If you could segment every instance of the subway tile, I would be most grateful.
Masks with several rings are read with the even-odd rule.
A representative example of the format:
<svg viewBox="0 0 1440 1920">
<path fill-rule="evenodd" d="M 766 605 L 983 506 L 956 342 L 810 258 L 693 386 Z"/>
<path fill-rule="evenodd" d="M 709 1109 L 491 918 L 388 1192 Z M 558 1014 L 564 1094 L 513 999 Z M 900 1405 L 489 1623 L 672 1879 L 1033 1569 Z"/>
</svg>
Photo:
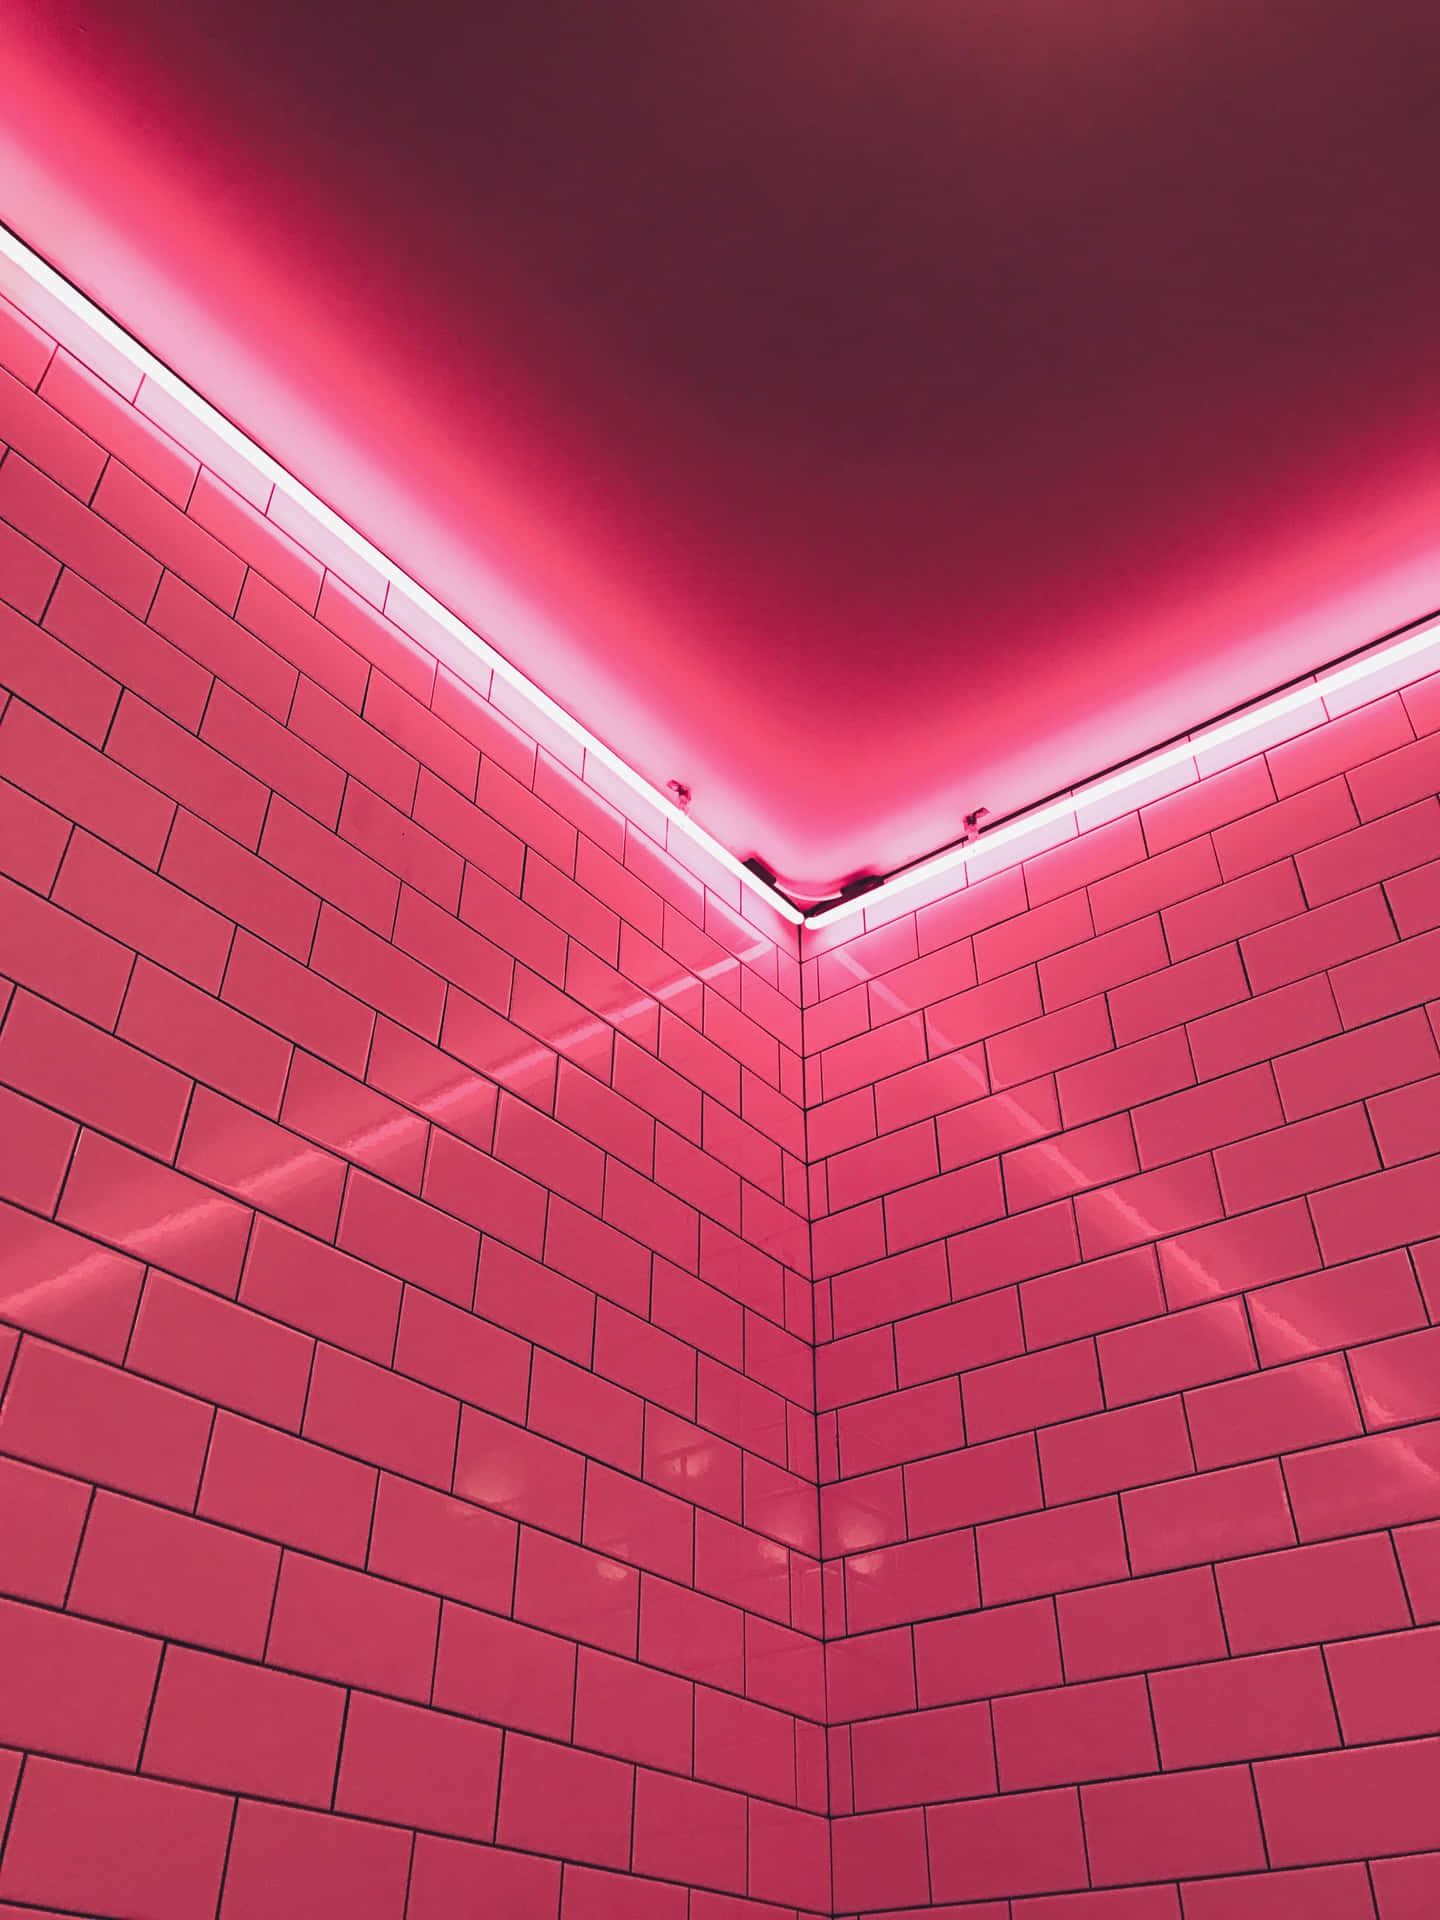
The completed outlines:
<svg viewBox="0 0 1440 1920">
<path fill-rule="evenodd" d="M 190 1089 L 186 1079 L 141 1051 L 23 992 L 12 1004 L 0 1042 L 0 1081 L 163 1160 L 174 1155 Z"/>
<path fill-rule="evenodd" d="M 1068 1267 L 1081 1257 L 1072 1204 L 1066 1201 L 1019 1216 L 993 1222 L 952 1237 L 947 1243 L 952 1295 L 959 1300 Z"/>
<path fill-rule="evenodd" d="M 308 957 L 319 910 L 317 898 L 280 871 L 182 809 L 170 835 L 160 869 L 164 880 L 298 961 Z"/>
<path fill-rule="evenodd" d="M 152 869 L 158 864 L 175 812 L 173 801 L 19 699 L 12 699 L 0 718 L 0 774 L 35 799 L 78 823 L 118 852 Z"/>
<path fill-rule="evenodd" d="M 1371 1431 L 1440 1417 L 1440 1385 L 1436 1372 L 1440 1328 L 1403 1335 L 1353 1350 L 1349 1356 L 1354 1381 L 1366 1427 Z"/>
<path fill-rule="evenodd" d="M 1262 1134 L 1282 1124 L 1284 1118 L 1272 1068 L 1267 1061 L 1138 1106 L 1131 1117 L 1141 1166 L 1149 1168 Z"/>
<path fill-rule="evenodd" d="M 388 1362 L 395 1348 L 397 1318 L 400 1311 L 401 1285 L 392 1275 L 263 1216 L 255 1221 L 239 1294 L 242 1302 L 273 1318 L 373 1361 Z"/>
<path fill-rule="evenodd" d="M 1434 1156 L 1352 1180 L 1313 1195 L 1309 1203 L 1319 1242 L 1327 1266 L 1440 1234 L 1440 1182 L 1436 1178 L 1440 1156 Z"/>
<path fill-rule="evenodd" d="M 90 1505 L 90 1490 L 84 1483 L 9 1459 L 0 1461 L 0 1519 L 6 1542 L 6 1556 L 0 1580 L 6 1594 L 44 1606 L 59 1606 L 65 1600 Z"/>
<path fill-rule="evenodd" d="M 474 1298 L 479 1236 L 473 1227 L 451 1216 L 453 1212 L 474 1210 L 472 1199 L 462 1189 L 472 1166 L 482 1158 L 444 1134 L 434 1136 L 424 1187 L 427 1204 L 362 1172 L 352 1171 L 347 1182 L 336 1244 L 404 1279 L 467 1306 Z"/>
<path fill-rule="evenodd" d="M 1402 1252 L 1392 1252 L 1328 1268 L 1253 1292 L 1247 1302 L 1261 1364 L 1270 1366 L 1412 1330 L 1424 1324 L 1424 1308 L 1408 1261 Z"/>
<path fill-rule="evenodd" d="M 218 1091 L 273 1119 L 278 1115 L 292 1052 L 289 1043 L 219 1000 L 143 958 L 133 971 L 117 1030 L 120 1037 L 138 1049 Z"/>
<path fill-rule="evenodd" d="M 1393 694 L 1308 729 L 1292 740 L 1270 748 L 1266 755 L 1277 793 L 1282 797 L 1346 771 L 1409 741 L 1413 737 L 1401 697 Z"/>
<path fill-rule="evenodd" d="M 1088 1875 L 1079 1801 L 1073 1789 L 952 1802 L 931 1812 L 928 1822 L 932 1890 L 942 1900 L 977 1900 L 1004 1893 L 1031 1894 L 1083 1886 Z"/>
<path fill-rule="evenodd" d="M 129 611 L 143 617 L 155 593 L 162 569 L 152 556 L 16 453 L 5 460 L 0 476 L 0 517 Z"/>
<path fill-rule="evenodd" d="M 518 895 L 523 869 L 525 848 L 522 842 L 472 802 L 421 767 L 413 807 L 413 823 L 462 857 L 464 861 L 513 893 Z"/>
<path fill-rule="evenodd" d="M 447 1601 L 442 1606 L 432 1704 L 509 1729 L 512 1742 L 516 1730 L 554 1740 L 569 1740 L 572 1724 L 577 1652 L 575 1643 L 514 1621 Z"/>
<path fill-rule="evenodd" d="M 141 865 L 83 833 L 71 839 L 54 892 L 55 902 L 92 925 L 207 991 L 218 992 L 230 951 L 233 929 L 225 919 Z"/>
<path fill-rule="evenodd" d="M 1117 1582 L 1059 1595 L 1055 1605 L 1067 1679 L 1075 1680 L 1158 1669 L 1223 1659 L 1228 1650 L 1213 1573 L 1208 1567 L 1137 1578 L 1110 1577 Z"/>
<path fill-rule="evenodd" d="M 1100 1377 L 1094 1345 L 1088 1340 L 1048 1349 L 964 1373 L 961 1381 L 967 1437 L 973 1444 L 1098 1411 L 1102 1403 Z"/>
<path fill-rule="evenodd" d="M 1270 803 L 1276 793 L 1264 760 L 1255 753 L 1237 763 L 1183 787 L 1180 791 L 1142 808 L 1141 817 L 1147 845 L 1153 856 Z"/>
<path fill-rule="evenodd" d="M 335 1811 L 399 1827 L 412 1826 L 471 1840 L 490 1840 L 494 1834 L 502 1745 L 500 1730 L 457 1716 L 358 1692 L 351 1695 L 334 1795 Z M 400 1843 L 399 1862 L 408 1867 L 408 1849 Z M 396 1836 L 377 1827 L 375 1834 L 392 1841 Z"/>
<path fill-rule="evenodd" d="M 60 562 L 8 524 L 0 522 L 0 599 L 30 620 L 39 621 L 45 612 L 62 572 Z"/>
<path fill-rule="evenodd" d="M 1001 1789 L 1008 1792 L 1156 1772 L 1158 1762 L 1148 1694 L 1143 1679 L 1122 1678 L 1003 1697 L 993 1705 L 996 1758 Z"/>
<path fill-rule="evenodd" d="M 747 1808 L 743 1796 L 718 1788 L 639 1768 L 635 1777 L 633 1866 L 642 1873 L 738 1894 L 745 1886 L 747 1874 Z"/>
<path fill-rule="evenodd" d="M 277 795 L 267 811 L 260 847 L 261 855 L 289 877 L 377 935 L 388 937 L 394 925 L 400 882 L 364 854 L 312 819 L 309 815 Z"/>
<path fill-rule="evenodd" d="M 297 685 L 298 673 L 279 654 L 236 624 L 173 573 L 163 574 L 146 616 L 144 607 L 133 607 L 170 646 L 223 684 L 216 686 L 207 707 L 202 733 L 224 753 L 231 749 L 209 729 L 213 709 L 225 710 L 233 739 L 255 741 L 284 765 L 309 760 L 313 779 L 333 784 L 337 809 L 341 777 L 334 767 L 323 770 L 319 758 L 302 746 L 294 758 L 288 753 L 283 725 Z M 259 766 L 252 764 L 249 770 L 273 784 Z M 283 726 L 260 724 L 267 717 Z M 242 761 L 245 755 L 232 753 L 231 757 Z"/>
<path fill-rule="evenodd" d="M 104 744 L 121 691 L 115 680 L 0 601 L 0 682 L 18 701 L 28 703 L 3 737 L 4 752 L 14 757 L 21 783 L 45 781 L 45 770 L 33 742 L 45 740 L 53 722 L 96 749 Z M 84 769 L 87 760 L 72 750 L 75 767 Z M 91 777 L 98 782 L 104 778 L 104 768 L 94 768 Z"/>
<path fill-rule="evenodd" d="M 851 1633 L 864 1633 L 971 1608 L 979 1604 L 974 1535 L 968 1528 L 865 1552 L 846 1560 L 845 1572 L 847 1628 Z"/>
<path fill-rule="evenodd" d="M 82 1133 L 62 1197 L 58 1216 L 62 1223 L 119 1247 L 136 1256 L 233 1297 L 236 1292 L 251 1220 L 250 1210 L 173 1170 L 89 1131 Z"/>
<path fill-rule="evenodd" d="M 1152 1675 L 1150 1686 L 1162 1759 L 1167 1768 L 1201 1767 L 1329 1748 L 1338 1744 L 1338 1731 L 1326 1671 L 1318 1649 L 1304 1649 L 1173 1669 Z"/>
<path fill-rule="evenodd" d="M 1088 1261 L 1144 1242 L 1185 1232 L 1218 1218 L 1222 1210 L 1213 1164 L 1207 1156 L 1199 1156 L 1079 1194 L 1074 1203 L 1082 1253 Z"/>
<path fill-rule="evenodd" d="M 364 661 L 348 645 L 253 570 L 248 573 L 235 610 L 237 623 L 257 636 L 284 659 L 358 713 L 361 709 L 369 669 Z"/>
<path fill-rule="evenodd" d="M 107 756 L 217 829 L 253 851 L 258 845 L 270 795 L 260 782 L 195 737 L 192 732 L 127 692 L 105 742 Z"/>
<path fill-rule="evenodd" d="M 1251 1140 L 1220 1149 L 1214 1157 L 1227 1212 L 1244 1212 L 1376 1171 L 1380 1159 L 1363 1107 L 1353 1104 L 1278 1128 Z"/>
<path fill-rule="evenodd" d="M 292 1551 L 284 1554 L 266 1649 L 267 1663 L 315 1677 L 416 1701 L 429 1698 L 434 1665 L 439 1601 L 432 1596 Z"/>
<path fill-rule="evenodd" d="M 36 894 L 48 895 L 61 863 L 73 827 L 59 814 L 7 782 L 0 782 L 0 871 Z"/>
<path fill-rule="evenodd" d="M 271 1803 L 245 1800 L 239 1803 L 227 1861 L 225 1902 L 232 1920 L 301 1920 L 312 1904 L 314 1888 L 322 1888 L 350 1913 L 371 1912 L 381 1920 L 395 1920 L 404 1897 L 409 1849 L 405 1836 L 394 1828 Z"/>
<path fill-rule="evenodd" d="M 1320 905 L 1421 865 L 1440 856 L 1440 807 L 1431 787 L 1419 803 L 1372 820 L 1298 856 L 1296 863 L 1308 906 Z"/>
<path fill-rule="evenodd" d="M 1433 996 L 1437 964 L 1440 960 L 1440 930 L 1411 937 L 1402 942 L 1335 968 L 1329 978 L 1343 1026 L 1352 1028 L 1424 1002 Z M 1334 1023 L 1326 1031 L 1339 1031 Z"/>
<path fill-rule="evenodd" d="M 372 1009 L 269 946 L 243 932 L 237 934 L 226 971 L 222 997 L 226 1002 L 254 1020 L 302 1046 L 344 1071 L 362 1074 L 376 1017 Z"/>
<path fill-rule="evenodd" d="M 1097 934 L 1215 890 L 1222 876 L 1210 840 L 1199 836 L 1167 848 L 1152 847 L 1150 858 L 1096 884 L 1089 889 Z"/>
<path fill-rule="evenodd" d="M 1043 1504 L 1035 1441 L 1028 1433 L 907 1464 L 904 1469 L 905 1509 L 912 1535 L 921 1535 L 1032 1511 Z"/>
<path fill-rule="evenodd" d="M 1123 1577 L 1128 1569 L 1118 1501 L 1109 1497 L 982 1525 L 977 1532 L 982 1594 L 986 1606 L 1060 1592 Z"/>
<path fill-rule="evenodd" d="M 497 1836 L 504 1845 L 600 1866 L 623 1867 L 630 1865 L 631 1812 L 635 1789 L 633 1768 L 613 1760 L 542 1742 L 521 1734 L 508 1739 L 501 1782 Z"/>
<path fill-rule="evenodd" d="M 1017 1289 L 1009 1288 L 902 1320 L 893 1328 L 898 1384 L 905 1387 L 946 1375 L 985 1367 L 987 1363 L 1004 1361 L 1023 1352 L 1025 1344 L 1020 1317 Z"/>
<path fill-rule="evenodd" d="M 1176 1028 L 1110 1052 L 1100 1049 L 1097 1058 L 1059 1073 L 1057 1084 L 1065 1126 L 1076 1127 L 1108 1114 L 1117 1114 L 1194 1084 L 1195 1074 L 1185 1036 Z"/>
<path fill-rule="evenodd" d="M 789 1554 L 785 1547 L 712 1513 L 700 1511 L 696 1514 L 695 1559 L 695 1584 L 698 1589 L 731 1604 L 788 1625 L 790 1617 Z"/>
<path fill-rule="evenodd" d="M 298 1429 L 311 1372 L 312 1343 L 298 1333 L 200 1287 L 191 1286 L 153 1269 L 148 1278 L 126 1357 L 127 1368 L 156 1381 L 291 1431 Z"/>
<path fill-rule="evenodd" d="M 0 1897 L 74 1910 L 148 1911 L 182 1920 L 198 1920 L 216 1910 L 235 1805 L 229 1797 L 120 1772 L 35 1757 L 27 1767 L 11 1823 L 4 1866 L 0 1873 Z M 56 1848 L 55 1833 L 85 1833 L 84 1848 Z"/>
<path fill-rule="evenodd" d="M 593 1462 L 586 1471 L 582 1538 L 585 1545 L 600 1554 L 674 1581 L 688 1582 L 693 1567 L 694 1509 L 684 1500 Z"/>
<path fill-rule="evenodd" d="M 640 1657 L 648 1664 L 705 1684 L 720 1686 L 736 1693 L 745 1689 L 744 1617 L 738 1609 L 688 1587 L 647 1576 L 642 1579 L 639 1645 Z"/>
<path fill-rule="evenodd" d="M 1397 935 L 1380 888 L 1372 887 L 1333 903 L 1304 912 L 1241 940 L 1244 969 L 1255 993 L 1262 994 L 1394 944 Z"/>
<path fill-rule="evenodd" d="M 381 1473 L 367 1560 L 368 1572 L 499 1614 L 509 1613 L 513 1593 L 518 1531 L 516 1523 L 441 1492 L 388 1473 Z"/>
<path fill-rule="evenodd" d="M 358 1565 L 364 1561 L 371 1525 L 377 1478 L 375 1470 L 311 1443 L 222 1411 L 217 1415 L 197 1508 L 201 1516 L 268 1540 Z"/>
<path fill-rule="evenodd" d="M 1171 960 L 1182 961 L 1208 949 L 1230 943 L 1301 912 L 1305 906 L 1318 904 L 1317 895 L 1303 895 L 1294 862 L 1282 860 L 1165 908 L 1161 916 Z"/>
<path fill-rule="evenodd" d="M 1039 1436 L 1039 1451 L 1047 1501 L 1055 1505 L 1148 1484 L 1172 1480 L 1193 1470 L 1190 1440 L 1181 1399 L 1172 1397 L 1045 1427 Z"/>
<path fill-rule="evenodd" d="M 207 1089 L 197 1088 L 192 1100 L 177 1161 L 178 1169 L 228 1193 L 258 1211 L 278 1218 L 325 1241 L 334 1239 L 346 1176 L 345 1164 L 284 1129 Z M 198 1210 L 201 1203 L 198 1195 L 190 1204 Z"/>
<path fill-rule="evenodd" d="M 862 1722 L 853 1729 L 853 1757 L 856 1811 L 865 1812 L 893 1806 L 920 1805 L 993 1793 L 997 1783 L 988 1714 L 983 1704 L 939 1707 L 914 1714 Z"/>
<path fill-rule="evenodd" d="M 687 1681 L 584 1646 L 579 1652 L 575 1702 L 575 1744 L 618 1758 L 679 1773 L 690 1771 L 692 1747 L 692 1686 Z"/>
<path fill-rule="evenodd" d="M 307 611 L 314 611 L 320 591 L 323 568 L 275 524 L 213 473 L 202 470 L 184 498 L 176 498 L 174 490 L 159 486 L 175 504 L 185 507 L 189 517 Z"/>
<path fill-rule="evenodd" d="M 296 1054 L 290 1069 L 280 1118 L 289 1127 L 341 1157 L 415 1194 L 420 1188 L 429 1129 L 423 1120 L 386 1100 L 361 1083 L 303 1052 Z"/>
<path fill-rule="evenodd" d="M 98 1766 L 132 1769 L 137 1765 L 160 1655 L 158 1642 L 47 1609 L 0 1599 L 0 1643 L 4 1649 L 5 1687 L 0 1699 L 0 1739 L 13 1749 L 33 1749 Z"/>
<path fill-rule="evenodd" d="M 1085 1787 L 1081 1795 L 1092 1881 L 1102 1887 L 1143 1879 L 1159 1879 L 1260 1869 L 1268 1864 L 1250 1772 L 1244 1767 L 1217 1767 L 1170 1773 L 1132 1781 L 1117 1781 Z"/>
<path fill-rule="evenodd" d="M 168 1649 L 147 1734 L 143 1772 L 217 1790 L 246 1793 L 313 1807 L 329 1806 L 339 1753 L 346 1695 L 336 1687 L 186 1648 Z"/>
<path fill-rule="evenodd" d="M 1201 1562 L 1225 1559 L 1294 1544 L 1295 1531 L 1278 1462 L 1265 1460 L 1126 1492 L 1121 1499 L 1132 1570 L 1139 1575 Z"/>
<path fill-rule="evenodd" d="M 1367 1110 L 1383 1163 L 1388 1166 L 1435 1153 L 1440 1147 L 1440 1123 L 1437 1119 L 1436 1093 L 1440 1088 L 1440 1076 L 1432 1076 L 1378 1097 L 1367 1104 Z"/>
<path fill-rule="evenodd" d="M 1195 1020 L 1248 999 L 1250 989 L 1238 946 L 1231 942 L 1160 970 L 1141 980 L 1109 990 L 1108 1000 L 1117 1045 L 1126 1046 L 1184 1022 Z"/>
<path fill-rule="evenodd" d="M 544 1437 L 467 1405 L 462 1408 L 453 1484 L 456 1495 L 514 1518 L 576 1539 L 581 1531 L 585 1463 L 582 1457 Z"/>
<path fill-rule="evenodd" d="M 1425 1740 L 1356 1748 L 1345 1752 L 1265 1761 L 1255 1768 L 1255 1780 L 1271 1865 L 1287 1867 L 1372 1854 L 1395 1854 L 1433 1849 L 1440 1840 L 1440 1740 Z"/>
<path fill-rule="evenodd" d="M 323 1344 L 317 1348 L 304 1409 L 305 1438 L 371 1464 L 438 1487 L 449 1487 L 455 1458 L 458 1410 L 454 1400 L 390 1370 Z"/>
<path fill-rule="evenodd" d="M 303 674 L 297 685 L 288 718 L 289 731 L 356 778 L 346 784 L 346 807 L 357 792 L 377 797 L 408 814 L 414 802 L 418 775 L 417 763 L 348 706 Z"/>
<path fill-rule="evenodd" d="M 927 1839 L 924 1815 L 919 1808 L 842 1818 L 832 1822 L 832 1855 L 835 1899 L 847 1907 L 873 1909 L 877 1900 L 901 1899 L 908 1905 L 929 1902 L 931 1881 L 927 1858 Z"/>
<path fill-rule="evenodd" d="M 1164 1239 L 1158 1249 L 1167 1302 L 1174 1308 L 1197 1305 L 1228 1295 L 1307 1273 L 1321 1264 L 1314 1228 L 1304 1202 L 1295 1200 Z"/>
<path fill-rule="evenodd" d="M 1440 1629 L 1429 1627 L 1410 1632 L 1394 1632 L 1371 1638 L 1353 1639 L 1326 1649 L 1326 1663 L 1346 1744 L 1353 1746 L 1438 1733 L 1440 1723 Z"/>
<path fill-rule="evenodd" d="M 1212 838 L 1224 877 L 1231 879 L 1331 839 L 1357 824 L 1358 815 L 1345 780 L 1336 778 L 1306 788 L 1218 830 Z"/>
<path fill-rule="evenodd" d="M 0 1284 L 0 1313 L 15 1326 L 114 1362 L 122 1358 L 133 1324 L 143 1269 L 134 1261 L 37 1216 L 0 1202 L 7 1256 Z M 26 1149 L 7 1155 L 4 1184 L 27 1207 L 40 1201 L 50 1211 L 67 1169 L 75 1132 L 42 1108 L 11 1099 L 14 1123 L 25 1128 Z M 40 1194 L 24 1189 L 43 1182 Z M 39 1163 L 32 1156 L 41 1148 Z"/>
<path fill-rule="evenodd" d="M 841 1463 L 846 1474 L 864 1473 L 946 1451 L 963 1443 L 960 1385 L 953 1378 L 913 1387 L 879 1401 L 865 1402 L 840 1410 Z"/>
<path fill-rule="evenodd" d="M 114 459 L 106 467 L 91 503 L 96 513 L 227 613 L 234 613 L 246 572 L 245 563 L 173 504 Z"/>
<path fill-rule="evenodd" d="M 1188 1393 L 1184 1399 L 1198 1467 L 1212 1468 L 1347 1437 L 1360 1432 L 1360 1419 L 1346 1367 L 1338 1357 L 1312 1360 Z"/>
<path fill-rule="evenodd" d="M 1051 1345 L 1147 1319 L 1163 1310 L 1164 1302 L 1156 1254 L 1152 1247 L 1143 1246 L 1024 1281 L 1018 1291 L 1027 1344 L 1031 1349 Z"/>
<path fill-rule="evenodd" d="M 33 1340 L 25 1340 L 13 1368 L 0 1415 L 0 1448 L 19 1459 L 181 1509 L 193 1504 L 204 1460 L 214 1411 L 201 1402 L 113 1367 Z"/>
</svg>

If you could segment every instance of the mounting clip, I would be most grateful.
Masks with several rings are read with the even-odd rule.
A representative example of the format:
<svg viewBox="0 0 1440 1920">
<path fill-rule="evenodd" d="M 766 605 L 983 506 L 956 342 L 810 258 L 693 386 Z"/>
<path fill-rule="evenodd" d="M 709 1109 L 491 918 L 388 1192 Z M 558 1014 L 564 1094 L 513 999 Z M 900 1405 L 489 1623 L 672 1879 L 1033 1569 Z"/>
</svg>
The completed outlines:
<svg viewBox="0 0 1440 1920">
<path fill-rule="evenodd" d="M 989 814 L 989 808 L 981 807 L 963 816 L 964 830 L 961 835 L 959 844 L 964 845 L 972 843 L 980 837 L 980 829 L 979 822 Z"/>
<path fill-rule="evenodd" d="M 688 814 L 692 798 L 691 787 L 675 778 L 667 782 L 667 791 L 672 794 L 676 805 L 682 813 Z"/>
</svg>

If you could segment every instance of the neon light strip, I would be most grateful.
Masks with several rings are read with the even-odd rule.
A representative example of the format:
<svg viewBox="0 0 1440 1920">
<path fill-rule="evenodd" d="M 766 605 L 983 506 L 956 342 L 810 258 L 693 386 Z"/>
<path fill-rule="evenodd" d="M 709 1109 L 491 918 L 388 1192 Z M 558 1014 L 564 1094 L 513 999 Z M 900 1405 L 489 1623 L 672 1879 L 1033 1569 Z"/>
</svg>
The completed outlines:
<svg viewBox="0 0 1440 1920">
<path fill-rule="evenodd" d="M 265 452 L 1 223 L 0 252 L 180 405 L 211 434 L 215 435 L 333 536 L 400 591 L 501 679 L 524 694 L 545 717 L 576 741 L 727 871 L 794 926 L 804 923 L 804 913 L 756 874 L 604 743 Z"/>
<path fill-rule="evenodd" d="M 812 911 L 805 919 L 806 926 L 823 926 L 867 911 L 946 872 L 962 870 L 974 861 L 990 858 L 997 847 L 1034 835 L 1058 820 L 1082 810 L 1258 728 L 1440 645 L 1440 619 L 1387 645 L 1379 646 L 1359 659 L 1251 709 L 1233 719 L 1190 736 L 1185 741 L 1152 754 L 996 829 L 965 845 L 953 847 L 848 900 Z"/>
<path fill-rule="evenodd" d="M 730 851 L 335 512 L 1 223 L 0 252 L 307 514 L 403 594 L 494 673 L 527 697 L 543 715 L 578 743 L 734 877 L 792 925 L 820 927 L 867 912 L 946 872 L 960 872 L 1005 844 L 1031 837 L 1051 824 L 1287 714 L 1440 644 L 1440 620 L 1368 653 L 1362 658 L 1134 763 L 961 845 L 922 861 L 852 899 L 804 912 L 753 872 Z"/>
</svg>

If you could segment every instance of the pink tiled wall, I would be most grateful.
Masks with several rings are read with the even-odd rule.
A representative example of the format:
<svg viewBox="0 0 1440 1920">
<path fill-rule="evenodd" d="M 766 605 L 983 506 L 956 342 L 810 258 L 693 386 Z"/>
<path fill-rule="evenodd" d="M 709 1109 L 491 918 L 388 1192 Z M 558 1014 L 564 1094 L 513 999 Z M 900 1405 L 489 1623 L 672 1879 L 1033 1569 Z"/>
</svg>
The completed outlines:
<svg viewBox="0 0 1440 1920">
<path fill-rule="evenodd" d="M 795 938 L 407 602 L 61 313 L 0 306 L 0 1449 L 0 1912 L 148 1920 L 786 1920 L 817 1914 L 1016 1920 L 1428 1920 L 1440 1910 L 1440 736 L 1440 680 L 1401 687 L 1138 789 L 1091 832 L 866 924 Z"/>
<path fill-rule="evenodd" d="M 72 354 L 0 304 L 0 1604 L 0 1911 L 161 1920 L 778 1920 L 830 1909 L 798 956 L 659 820 L 617 811 L 609 779 L 504 688 L 465 679 L 447 641 L 225 452 L 169 438 L 124 365 L 75 334 Z"/>
<path fill-rule="evenodd" d="M 836 1912 L 1030 1920 L 1425 1920 L 1440 1913 L 1440 783 L 1440 678 L 1382 695 L 1039 854 L 847 940 L 811 935 L 804 973 L 818 1336 L 817 1376 Z"/>
</svg>

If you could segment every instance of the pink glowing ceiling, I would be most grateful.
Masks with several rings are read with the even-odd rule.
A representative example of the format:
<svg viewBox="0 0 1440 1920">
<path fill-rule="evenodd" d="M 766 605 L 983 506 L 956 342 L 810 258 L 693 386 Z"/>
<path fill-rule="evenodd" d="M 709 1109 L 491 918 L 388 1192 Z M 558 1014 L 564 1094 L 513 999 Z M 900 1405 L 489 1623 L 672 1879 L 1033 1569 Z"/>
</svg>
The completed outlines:
<svg viewBox="0 0 1440 1920">
<path fill-rule="evenodd" d="M 1440 11 L 1431 0 L 1325 0 L 1252 6 L 1209 0 L 508 0 L 473 6 L 303 0 L 9 0 L 0 68 L 0 218 L 656 783 L 685 779 L 699 820 L 733 848 L 818 889 L 953 839 L 964 811 L 1027 803 L 1440 604 L 1440 246 Z"/>
</svg>

